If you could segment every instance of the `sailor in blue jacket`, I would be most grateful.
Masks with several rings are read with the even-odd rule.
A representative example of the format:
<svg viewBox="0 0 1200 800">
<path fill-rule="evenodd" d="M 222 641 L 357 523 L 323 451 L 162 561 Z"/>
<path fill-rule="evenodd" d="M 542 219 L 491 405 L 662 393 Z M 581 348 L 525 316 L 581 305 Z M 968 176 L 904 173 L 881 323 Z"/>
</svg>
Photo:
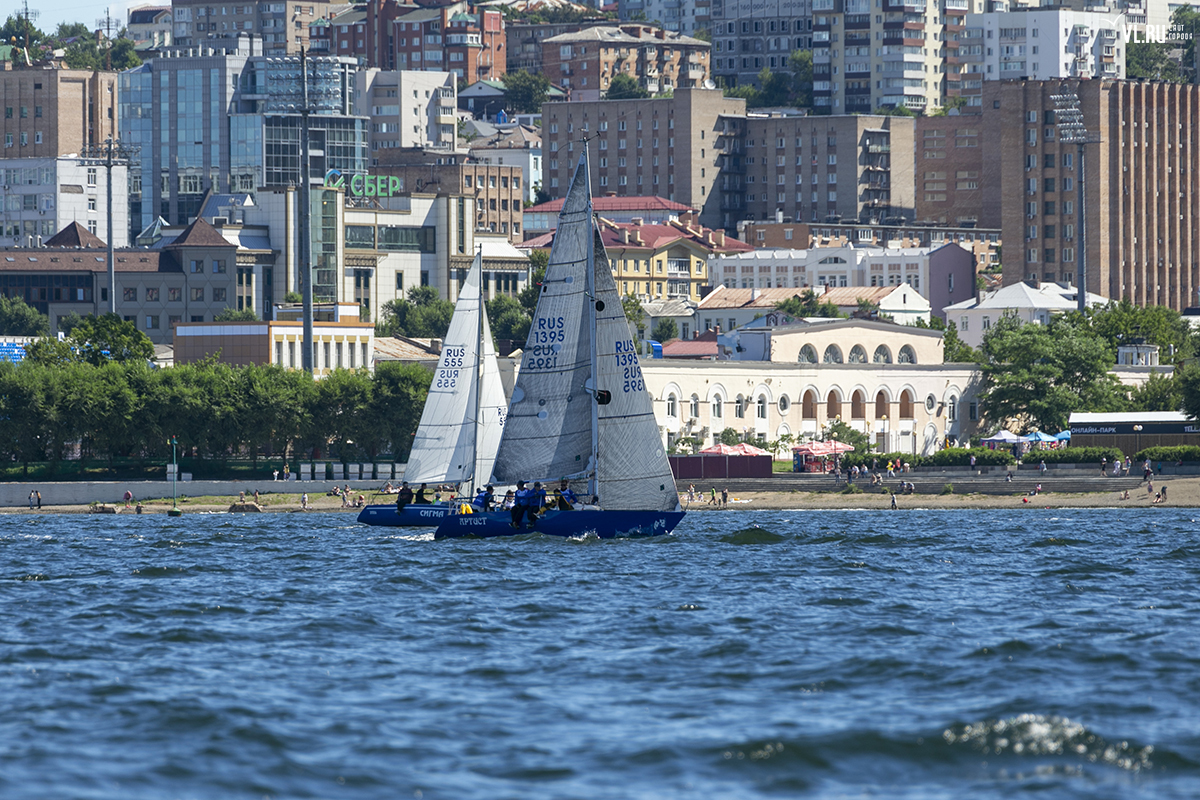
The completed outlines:
<svg viewBox="0 0 1200 800">
<path fill-rule="evenodd" d="M 543 485 L 539 482 L 535 482 L 530 498 L 528 514 L 529 526 L 531 528 L 541 512 L 547 503 L 547 495 Z"/>
<path fill-rule="evenodd" d="M 578 499 L 575 493 L 570 489 L 568 481 L 564 479 L 561 482 L 558 494 L 558 509 L 564 511 L 573 510 L 574 506 Z"/>
<path fill-rule="evenodd" d="M 494 499 L 494 493 L 493 486 L 489 484 L 480 489 L 473 501 L 473 505 L 483 511 L 488 511 L 492 510 Z"/>
<path fill-rule="evenodd" d="M 511 511 L 511 526 L 515 528 L 519 527 L 526 513 L 529 509 L 531 501 L 532 490 L 528 489 L 524 481 L 518 481 L 514 499 L 514 504 Z"/>
</svg>

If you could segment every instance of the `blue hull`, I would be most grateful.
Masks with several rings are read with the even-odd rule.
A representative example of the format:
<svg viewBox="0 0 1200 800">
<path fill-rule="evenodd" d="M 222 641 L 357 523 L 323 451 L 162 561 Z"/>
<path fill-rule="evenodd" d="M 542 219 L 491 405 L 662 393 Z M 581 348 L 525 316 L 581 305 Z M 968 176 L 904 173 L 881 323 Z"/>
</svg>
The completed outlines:
<svg viewBox="0 0 1200 800">
<path fill-rule="evenodd" d="M 531 527 L 524 520 L 520 528 L 512 528 L 510 511 L 500 511 L 460 515 L 446 515 L 435 533 L 435 539 L 467 537 L 487 538 L 535 533 L 566 537 L 592 535 L 605 538 L 664 535 L 671 532 L 684 516 L 684 512 L 618 511 L 591 510 L 555 511 L 548 512 Z"/>
<path fill-rule="evenodd" d="M 392 527 L 431 527 L 439 525 L 448 512 L 450 506 L 444 504 L 409 505 L 400 513 L 395 504 L 367 505 L 358 516 L 357 521 L 368 525 Z"/>
</svg>

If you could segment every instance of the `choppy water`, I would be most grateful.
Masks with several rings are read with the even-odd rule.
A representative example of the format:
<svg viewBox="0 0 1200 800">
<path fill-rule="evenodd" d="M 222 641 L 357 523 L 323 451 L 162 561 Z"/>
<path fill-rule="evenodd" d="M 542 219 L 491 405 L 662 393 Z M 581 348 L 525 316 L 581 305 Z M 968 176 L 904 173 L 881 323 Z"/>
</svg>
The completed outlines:
<svg viewBox="0 0 1200 800">
<path fill-rule="evenodd" d="M 0 517 L 0 798 L 655 798 L 864 797 L 895 798 L 1194 798 L 1200 795 L 1200 547 L 1194 510 L 1135 511 L 771 512 L 694 513 L 671 538 L 636 541 L 567 541 L 531 536 L 508 540 L 433 542 L 428 533 L 364 528 L 339 515 Z"/>
</svg>

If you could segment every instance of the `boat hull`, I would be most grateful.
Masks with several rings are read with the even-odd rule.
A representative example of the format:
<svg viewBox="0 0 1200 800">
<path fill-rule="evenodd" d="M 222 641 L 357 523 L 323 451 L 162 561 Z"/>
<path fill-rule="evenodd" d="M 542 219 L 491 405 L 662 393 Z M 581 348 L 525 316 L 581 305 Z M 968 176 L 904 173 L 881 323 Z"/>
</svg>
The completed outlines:
<svg viewBox="0 0 1200 800">
<path fill-rule="evenodd" d="M 565 511 L 552 510 L 545 513 L 531 527 L 524 521 L 519 529 L 512 527 L 510 511 L 446 515 L 441 521 L 435 534 L 436 539 L 469 537 L 488 538 L 519 535 L 529 533 L 568 537 L 592 535 L 602 538 L 657 536 L 670 533 L 684 516 L 684 512 L 579 510 Z"/>
<path fill-rule="evenodd" d="M 357 521 L 372 526 L 397 527 L 436 527 L 447 515 L 450 506 L 443 504 L 409 505 L 399 512 L 395 504 L 378 504 L 365 506 L 358 516 Z"/>
</svg>

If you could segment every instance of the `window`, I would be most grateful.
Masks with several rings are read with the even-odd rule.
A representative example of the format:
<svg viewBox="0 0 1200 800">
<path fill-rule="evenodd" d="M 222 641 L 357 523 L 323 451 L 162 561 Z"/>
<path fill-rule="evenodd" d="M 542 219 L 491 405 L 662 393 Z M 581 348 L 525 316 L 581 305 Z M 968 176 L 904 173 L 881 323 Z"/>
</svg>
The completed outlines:
<svg viewBox="0 0 1200 800">
<path fill-rule="evenodd" d="M 213 302 L 226 302 L 227 288 L 215 287 L 213 289 Z"/>
<path fill-rule="evenodd" d="M 767 401 L 765 395 L 760 395 L 757 401 L 756 418 L 764 420 L 767 419 Z"/>
<path fill-rule="evenodd" d="M 168 302 L 182 302 L 182 288 L 172 287 L 168 289 Z"/>
<path fill-rule="evenodd" d="M 203 287 L 195 287 L 190 289 L 190 300 L 200 302 L 204 300 L 204 291 Z"/>
<path fill-rule="evenodd" d="M 137 302 L 138 291 L 137 288 L 123 288 L 123 302 Z"/>
<path fill-rule="evenodd" d="M 146 302 L 155 302 L 159 301 L 160 297 L 160 290 L 157 288 L 148 288 L 146 291 Z"/>
<path fill-rule="evenodd" d="M 159 322 L 160 317 L 156 315 L 150 316 L 149 315 L 145 317 L 145 330 L 156 330 L 160 327 Z"/>
<path fill-rule="evenodd" d="M 843 359 L 841 351 L 837 346 L 831 344 L 825 349 L 823 357 L 823 363 L 830 364 L 839 364 L 843 363 Z"/>
<path fill-rule="evenodd" d="M 806 344 L 800 350 L 798 356 L 798 363 L 814 364 L 817 363 L 817 357 L 816 352 L 812 345 Z"/>
<path fill-rule="evenodd" d="M 720 395 L 715 395 L 711 401 L 711 419 L 718 420 L 723 417 L 722 402 Z"/>
<path fill-rule="evenodd" d="M 204 260 L 191 260 L 190 264 L 191 272 L 194 273 L 204 273 Z"/>
</svg>

